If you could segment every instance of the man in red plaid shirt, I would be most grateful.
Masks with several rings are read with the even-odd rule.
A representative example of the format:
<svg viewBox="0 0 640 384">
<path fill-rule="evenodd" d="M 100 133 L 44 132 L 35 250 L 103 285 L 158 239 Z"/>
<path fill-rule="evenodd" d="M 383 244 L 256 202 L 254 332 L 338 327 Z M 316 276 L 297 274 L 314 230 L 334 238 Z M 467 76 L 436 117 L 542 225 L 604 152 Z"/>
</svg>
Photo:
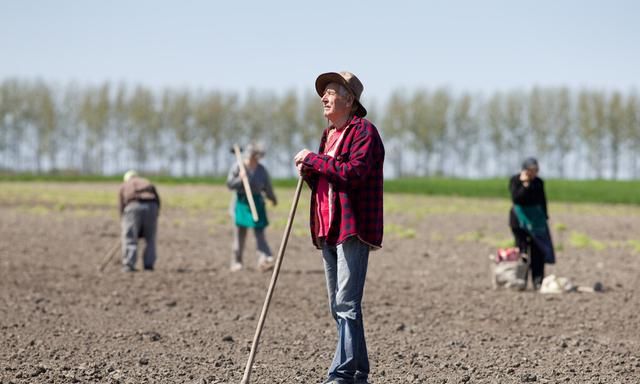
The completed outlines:
<svg viewBox="0 0 640 384">
<path fill-rule="evenodd" d="M 376 127 L 363 117 L 368 113 L 359 101 L 364 87 L 357 77 L 349 72 L 332 72 L 321 74 L 316 80 L 316 90 L 322 101 L 325 116 L 331 125 L 324 130 L 317 154 L 304 148 L 295 157 L 295 163 L 300 173 L 312 190 L 311 201 L 310 227 L 313 244 L 322 251 L 330 307 L 338 329 L 338 341 L 334 357 L 325 383 L 340 384 L 349 383 L 362 384 L 367 383 L 369 364 L 364 332 L 361 306 L 368 263 L 369 250 L 381 248 L 383 233 L 383 175 L 384 147 Z"/>
</svg>

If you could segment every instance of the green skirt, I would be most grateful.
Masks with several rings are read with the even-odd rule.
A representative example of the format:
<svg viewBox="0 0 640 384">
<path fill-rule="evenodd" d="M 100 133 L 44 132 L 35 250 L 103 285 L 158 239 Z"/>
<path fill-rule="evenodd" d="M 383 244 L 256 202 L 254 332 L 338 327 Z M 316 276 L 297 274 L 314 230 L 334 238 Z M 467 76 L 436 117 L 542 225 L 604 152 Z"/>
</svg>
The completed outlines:
<svg viewBox="0 0 640 384">
<path fill-rule="evenodd" d="M 547 219 L 541 205 L 534 205 L 530 206 L 514 204 L 513 209 L 521 228 L 532 234 L 538 234 L 548 232 Z"/>
<path fill-rule="evenodd" d="M 243 193 L 237 193 L 234 213 L 235 215 L 235 224 L 240 227 L 255 228 L 261 229 L 267 227 L 269 223 L 267 218 L 264 199 L 262 194 L 253 194 L 253 198 L 256 206 L 256 210 L 259 218 L 257 222 L 253 220 L 250 207 L 246 195 Z"/>
<path fill-rule="evenodd" d="M 518 220 L 520 227 L 530 234 L 532 240 L 544 254 L 544 262 L 550 264 L 555 264 L 555 254 L 553 244 L 547 222 L 547 218 L 542 206 L 538 205 L 530 206 L 526 206 L 514 204 L 514 211 Z"/>
</svg>

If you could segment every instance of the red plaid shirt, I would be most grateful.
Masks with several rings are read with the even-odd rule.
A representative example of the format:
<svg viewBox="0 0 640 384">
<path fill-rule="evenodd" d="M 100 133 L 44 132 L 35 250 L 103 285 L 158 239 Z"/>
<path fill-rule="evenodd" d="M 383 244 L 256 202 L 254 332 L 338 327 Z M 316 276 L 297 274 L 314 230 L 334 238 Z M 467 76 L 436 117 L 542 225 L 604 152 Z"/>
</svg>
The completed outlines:
<svg viewBox="0 0 640 384">
<path fill-rule="evenodd" d="M 365 118 L 353 117 L 345 129 L 344 136 L 333 157 L 323 155 L 329 129 L 324 129 L 318 153 L 310 153 L 304 158 L 302 171 L 304 179 L 312 189 L 310 226 L 313 243 L 316 247 L 320 248 L 317 236 L 317 225 L 316 190 L 319 177 L 325 177 L 333 189 L 333 195 L 330 229 L 325 241 L 332 246 L 344 242 L 348 237 L 357 236 L 364 242 L 375 248 L 382 247 L 383 229 L 383 165 L 385 153 L 383 143 L 375 126 Z"/>
</svg>

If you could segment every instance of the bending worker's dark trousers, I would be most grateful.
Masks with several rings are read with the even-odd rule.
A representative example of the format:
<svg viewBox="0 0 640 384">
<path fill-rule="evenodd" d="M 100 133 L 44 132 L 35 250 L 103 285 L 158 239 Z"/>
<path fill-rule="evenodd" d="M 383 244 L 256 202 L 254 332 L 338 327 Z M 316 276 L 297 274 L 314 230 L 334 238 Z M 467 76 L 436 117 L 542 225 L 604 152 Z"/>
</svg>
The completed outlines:
<svg viewBox="0 0 640 384">
<path fill-rule="evenodd" d="M 146 242 L 143 258 L 143 265 L 145 269 L 153 269 L 156 259 L 156 238 L 158 211 L 158 204 L 154 201 L 134 201 L 127 204 L 122 215 L 122 229 L 123 265 L 126 267 L 135 268 L 137 256 L 138 238 L 144 238 Z"/>
<path fill-rule="evenodd" d="M 515 227 L 511 227 L 515 240 L 516 246 L 520 249 L 521 253 L 527 253 L 530 259 L 530 272 L 533 285 L 535 289 L 539 289 L 540 286 L 544 277 L 544 265 L 545 267 L 544 254 L 542 251 L 531 238 L 531 236 L 523 229 Z"/>
</svg>

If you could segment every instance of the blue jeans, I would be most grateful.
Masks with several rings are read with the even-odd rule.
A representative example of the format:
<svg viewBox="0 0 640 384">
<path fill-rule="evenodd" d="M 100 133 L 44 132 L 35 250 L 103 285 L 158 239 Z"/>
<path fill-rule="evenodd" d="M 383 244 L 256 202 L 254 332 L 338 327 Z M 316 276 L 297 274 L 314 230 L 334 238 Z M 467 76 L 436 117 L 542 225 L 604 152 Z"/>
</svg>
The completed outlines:
<svg viewBox="0 0 640 384">
<path fill-rule="evenodd" d="M 366 382 L 369 371 L 369 363 L 365 339 L 361 306 L 368 263 L 369 246 L 354 236 L 343 243 L 336 246 L 324 244 L 322 250 L 329 301 L 332 315 L 336 321 L 338 334 L 338 340 L 334 358 L 328 373 L 329 377 L 338 379 L 348 383 L 355 383 Z"/>
</svg>

